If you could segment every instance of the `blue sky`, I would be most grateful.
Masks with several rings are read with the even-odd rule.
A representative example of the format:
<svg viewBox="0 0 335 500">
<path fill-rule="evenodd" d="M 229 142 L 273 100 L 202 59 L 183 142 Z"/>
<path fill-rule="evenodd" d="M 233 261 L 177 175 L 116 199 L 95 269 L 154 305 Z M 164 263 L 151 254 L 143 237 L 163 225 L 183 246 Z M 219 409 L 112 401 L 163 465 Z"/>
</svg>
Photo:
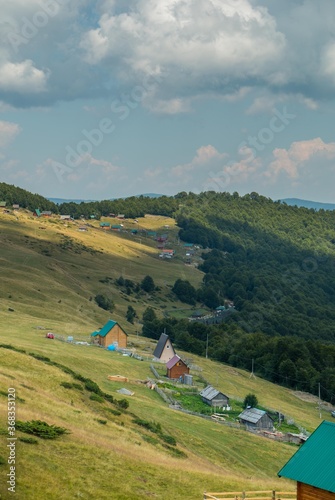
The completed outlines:
<svg viewBox="0 0 335 500">
<path fill-rule="evenodd" d="M 132 0 L 125 2 L 114 0 L 0 0 L 0 179 L 49 197 L 93 199 L 111 198 L 151 192 L 173 194 L 184 190 L 196 192 L 211 190 L 245 193 L 254 191 L 274 199 L 292 197 L 335 203 L 333 184 L 335 168 L 334 107 L 335 85 L 335 3 L 331 0 L 266 0 Z"/>
</svg>

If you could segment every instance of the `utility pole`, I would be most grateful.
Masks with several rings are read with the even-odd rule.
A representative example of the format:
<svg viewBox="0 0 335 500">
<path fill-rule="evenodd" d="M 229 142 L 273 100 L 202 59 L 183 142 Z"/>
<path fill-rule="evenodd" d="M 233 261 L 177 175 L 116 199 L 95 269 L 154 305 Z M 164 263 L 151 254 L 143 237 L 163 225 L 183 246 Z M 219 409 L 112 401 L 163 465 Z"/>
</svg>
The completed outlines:
<svg viewBox="0 0 335 500">
<path fill-rule="evenodd" d="M 207 331 L 206 346 L 206 360 L 208 357 L 208 329 Z"/>
<path fill-rule="evenodd" d="M 252 370 L 250 375 L 249 378 L 256 378 L 254 374 L 254 359 L 252 359 Z"/>
</svg>

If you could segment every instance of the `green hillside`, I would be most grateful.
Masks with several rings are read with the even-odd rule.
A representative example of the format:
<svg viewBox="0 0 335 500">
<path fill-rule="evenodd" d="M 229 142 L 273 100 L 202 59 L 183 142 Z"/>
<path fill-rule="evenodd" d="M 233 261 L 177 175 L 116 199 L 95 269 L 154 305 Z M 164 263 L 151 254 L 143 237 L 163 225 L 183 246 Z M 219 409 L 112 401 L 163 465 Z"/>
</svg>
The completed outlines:
<svg viewBox="0 0 335 500">
<path fill-rule="evenodd" d="M 233 415 L 238 415 L 244 397 L 250 393 L 257 395 L 260 407 L 286 415 L 286 425 L 293 424 L 310 432 L 321 422 L 317 398 L 300 391 L 301 387 L 281 387 L 237 367 L 252 356 L 256 359 L 255 370 L 257 376 L 262 361 L 271 375 L 273 368 L 271 355 L 276 352 L 279 365 L 292 356 L 297 365 L 317 344 L 301 344 L 297 336 L 294 351 L 291 336 L 282 338 L 269 332 L 246 331 L 243 324 L 246 302 L 241 303 L 240 317 L 212 327 L 198 323 L 193 325 L 184 319 L 193 311 L 200 308 L 205 313 L 211 312 L 203 292 L 211 289 L 222 299 L 236 300 L 225 276 L 225 258 L 237 282 L 238 272 L 245 273 L 243 245 L 257 250 L 264 236 L 283 224 L 282 250 L 289 248 L 293 259 L 307 248 L 307 256 L 315 243 L 313 237 L 306 243 L 302 231 L 300 244 L 284 227 L 281 217 L 265 228 L 267 215 L 278 206 L 269 201 L 261 201 L 260 217 L 255 226 L 263 225 L 263 232 L 250 230 L 250 224 L 233 226 L 233 213 L 237 219 L 252 217 L 255 200 L 240 201 L 233 197 L 228 201 L 231 207 L 229 231 L 220 227 L 213 217 L 224 197 L 217 196 L 208 206 L 201 196 L 182 194 L 174 199 L 179 228 L 175 219 L 166 215 L 153 215 L 123 220 L 123 232 L 103 230 L 99 222 L 120 223 L 117 219 L 102 215 L 101 220 L 84 220 L 64 221 L 57 215 L 47 218 L 36 218 L 27 210 L 0 212 L 1 249 L 0 364 L 1 406 L 0 498 L 12 498 L 6 489 L 7 459 L 7 390 L 14 387 L 16 393 L 16 419 L 23 422 L 39 420 L 66 429 L 67 433 L 53 440 L 32 436 L 18 429 L 16 435 L 17 497 L 23 500 L 90 498 L 107 499 L 201 499 L 204 491 L 293 490 L 293 484 L 277 478 L 277 472 L 296 449 L 295 445 L 275 441 L 254 435 L 243 430 L 171 409 L 156 392 L 149 389 L 145 383 L 153 375 L 150 367 L 156 340 L 141 335 L 143 314 L 150 305 L 157 317 L 144 325 L 151 337 L 157 338 L 165 327 L 174 341 L 177 352 L 188 360 L 198 392 L 209 382 L 232 399 Z M 100 327 L 111 317 L 119 322 L 129 334 L 128 347 L 142 357 L 143 361 L 93 346 L 74 344 L 44 337 L 49 330 L 65 340 L 70 334 L 77 341 L 88 341 L 92 331 Z M 333 260 L 331 217 L 324 213 L 322 225 L 318 215 L 305 211 L 307 225 L 319 223 L 320 247 L 328 258 L 323 260 L 317 253 L 320 268 Z M 178 279 L 195 289 L 195 305 L 179 301 L 172 289 Z M 174 259 L 161 259 L 156 239 L 147 232 L 168 233 L 168 246 L 176 251 Z M 187 261 L 181 237 L 212 249 L 195 250 L 191 263 Z M 328 378 L 321 383 L 329 390 L 333 374 L 332 347 L 329 343 L 326 364 Z M 94 299 L 100 294 L 114 302 L 113 311 L 102 310 Z M 144 276 L 151 276 L 156 287 L 148 293 L 141 286 Z M 138 314 L 133 324 L 125 319 L 130 305 Z M 283 207 L 293 220 L 302 214 L 298 209 Z M 323 403 L 322 418 L 330 419 L 331 404 Z M 108 374 L 128 377 L 128 382 L 109 381 Z M 178 400 L 182 389 L 168 387 L 167 391 Z M 123 396 L 116 391 L 123 388 L 133 391 L 133 396 Z M 251 259 L 249 269 L 256 273 L 256 259 Z M 314 353 L 321 363 L 323 350 Z M 207 338 L 209 358 L 204 357 Z M 165 370 L 155 364 L 162 378 Z M 314 367 L 313 384 L 319 373 Z M 250 294 L 250 303 L 255 307 L 254 296 Z M 232 245 L 228 252 L 227 233 Z M 205 236 L 208 244 L 198 241 Z M 290 373 L 285 384 L 290 386 Z"/>
</svg>

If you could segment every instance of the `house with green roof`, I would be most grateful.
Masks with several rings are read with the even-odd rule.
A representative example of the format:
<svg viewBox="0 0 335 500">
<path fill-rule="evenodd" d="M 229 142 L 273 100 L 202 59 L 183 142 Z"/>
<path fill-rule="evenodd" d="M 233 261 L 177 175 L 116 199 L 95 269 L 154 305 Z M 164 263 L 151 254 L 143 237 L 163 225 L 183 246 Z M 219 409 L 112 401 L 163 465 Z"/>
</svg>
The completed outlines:
<svg viewBox="0 0 335 500">
<path fill-rule="evenodd" d="M 41 216 L 41 212 L 40 209 L 35 209 L 35 212 L 34 210 L 33 215 L 39 217 Z"/>
<path fill-rule="evenodd" d="M 297 500 L 335 500 L 335 423 L 323 421 L 301 447 L 297 451 L 278 473 L 278 477 L 284 477 L 293 480 L 297 482 Z"/>
<path fill-rule="evenodd" d="M 0 207 L 6 207 L 6 201 L 0 201 Z"/>
<path fill-rule="evenodd" d="M 117 322 L 113 320 L 109 320 L 100 330 L 94 331 L 91 335 L 92 339 L 94 343 L 106 348 L 110 345 L 117 344 L 119 348 L 127 348 L 127 339 L 128 335 L 123 329 Z"/>
<path fill-rule="evenodd" d="M 100 227 L 105 230 L 110 228 L 111 225 L 110 222 L 100 222 Z"/>
</svg>

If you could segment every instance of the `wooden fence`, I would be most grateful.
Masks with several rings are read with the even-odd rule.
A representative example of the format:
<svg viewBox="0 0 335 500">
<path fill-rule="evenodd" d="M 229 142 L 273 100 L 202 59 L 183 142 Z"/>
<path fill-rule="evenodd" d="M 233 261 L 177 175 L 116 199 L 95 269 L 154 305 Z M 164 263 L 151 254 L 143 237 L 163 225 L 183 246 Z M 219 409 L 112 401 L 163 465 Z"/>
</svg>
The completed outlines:
<svg viewBox="0 0 335 500">
<path fill-rule="evenodd" d="M 296 492 L 283 492 L 271 490 L 266 491 L 232 492 L 219 493 L 215 492 L 204 492 L 204 500 L 296 500 Z"/>
</svg>

